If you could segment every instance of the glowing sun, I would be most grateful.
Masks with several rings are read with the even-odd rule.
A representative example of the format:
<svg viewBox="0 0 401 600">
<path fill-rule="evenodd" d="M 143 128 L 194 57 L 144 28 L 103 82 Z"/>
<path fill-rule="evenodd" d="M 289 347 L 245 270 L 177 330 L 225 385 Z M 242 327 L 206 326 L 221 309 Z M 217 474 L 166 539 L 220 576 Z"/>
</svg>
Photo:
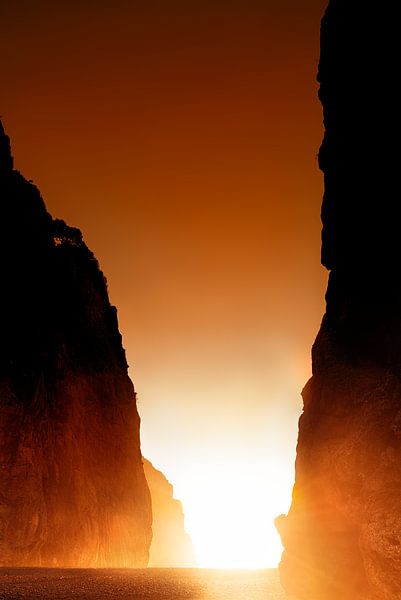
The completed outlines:
<svg viewBox="0 0 401 600">
<path fill-rule="evenodd" d="M 223 465 L 212 474 L 212 481 L 210 471 L 202 474 L 198 472 L 193 482 L 186 482 L 187 493 L 185 498 L 186 526 L 193 539 L 199 568 L 240 569 L 256 569 L 277 567 L 282 551 L 281 541 L 273 523 L 275 517 L 288 509 L 291 493 L 291 478 L 285 477 L 279 462 L 272 462 L 266 469 L 266 465 Z"/>
</svg>

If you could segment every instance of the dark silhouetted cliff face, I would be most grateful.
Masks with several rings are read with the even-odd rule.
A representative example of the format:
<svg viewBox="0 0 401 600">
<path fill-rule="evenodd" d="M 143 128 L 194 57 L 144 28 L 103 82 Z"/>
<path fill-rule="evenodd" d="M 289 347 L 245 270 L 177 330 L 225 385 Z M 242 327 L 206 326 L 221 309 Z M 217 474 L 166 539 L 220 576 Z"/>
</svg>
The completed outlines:
<svg viewBox="0 0 401 600">
<path fill-rule="evenodd" d="M 144 468 L 152 499 L 153 523 L 153 536 L 150 550 L 149 567 L 163 567 L 192 568 L 197 567 L 192 542 L 184 527 L 184 516 L 181 502 L 173 497 L 173 487 L 162 473 L 156 469 L 149 461 L 144 460 Z"/>
<path fill-rule="evenodd" d="M 80 231 L 52 218 L 47 211 L 37 188 L 14 171 L 8 139 L 0 125 L 0 209 L 1 213 L 0 260 L 1 277 L 0 318 L 0 565 L 83 566 L 146 566 L 151 538 L 151 504 L 140 453 L 139 424 L 134 389 L 127 373 L 127 365 L 117 322 L 116 309 L 110 305 L 105 280 L 93 255 L 83 241 Z"/>
<path fill-rule="evenodd" d="M 278 519 L 277 523 L 285 548 L 281 565 L 282 582 L 291 596 L 304 600 L 386 600 L 401 598 L 401 246 L 400 242 L 398 160 L 399 118 L 399 94 L 394 81 L 399 70 L 397 19 L 388 5 L 335 0 L 330 2 L 322 23 L 321 58 L 319 70 L 320 96 L 324 111 L 325 135 L 319 157 L 325 183 L 323 206 L 322 262 L 330 270 L 326 312 L 312 352 L 313 376 L 303 391 L 304 412 L 300 419 L 296 466 L 296 481 L 289 515 Z"/>
</svg>

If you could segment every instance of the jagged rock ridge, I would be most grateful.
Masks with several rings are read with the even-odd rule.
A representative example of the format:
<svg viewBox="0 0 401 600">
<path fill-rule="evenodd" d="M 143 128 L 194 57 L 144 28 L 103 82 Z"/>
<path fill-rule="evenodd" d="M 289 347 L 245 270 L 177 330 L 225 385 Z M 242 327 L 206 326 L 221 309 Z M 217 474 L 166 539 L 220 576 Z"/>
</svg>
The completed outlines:
<svg viewBox="0 0 401 600">
<path fill-rule="evenodd" d="M 399 93 L 393 83 L 394 74 L 398 72 L 398 32 L 393 8 L 379 3 L 351 3 L 344 0 L 331 0 L 322 23 L 319 75 L 321 100 L 324 112 L 325 135 L 319 156 L 320 166 L 324 173 L 325 189 L 322 211 L 322 262 L 330 271 L 326 302 L 326 313 L 312 351 L 313 375 L 303 391 L 304 411 L 300 419 L 296 466 L 296 478 L 290 515 L 278 519 L 277 524 L 285 547 L 280 569 L 282 581 L 290 596 L 304 600 L 392 600 L 401 598 L 401 248 L 399 240 L 398 191 L 398 154 L 393 144 L 399 137 Z"/>
<path fill-rule="evenodd" d="M 162 473 L 155 468 L 150 461 L 144 459 L 144 468 L 152 499 L 153 528 L 153 535 L 149 559 L 149 567 L 160 567 L 193 568 L 197 566 L 191 538 L 185 530 L 183 509 L 180 501 L 174 498 L 174 492 L 173 487 Z"/>
<path fill-rule="evenodd" d="M 116 309 L 110 305 L 105 279 L 95 258 L 83 241 L 81 232 L 52 217 L 47 211 L 38 190 L 14 169 L 9 140 L 0 124 L 0 209 L 1 213 L 0 262 L 2 281 L 0 306 L 0 565 L 51 566 L 146 566 L 151 538 L 151 503 L 142 463 L 139 434 L 139 421 L 133 384 L 127 375 L 127 364 L 118 327 Z"/>
</svg>

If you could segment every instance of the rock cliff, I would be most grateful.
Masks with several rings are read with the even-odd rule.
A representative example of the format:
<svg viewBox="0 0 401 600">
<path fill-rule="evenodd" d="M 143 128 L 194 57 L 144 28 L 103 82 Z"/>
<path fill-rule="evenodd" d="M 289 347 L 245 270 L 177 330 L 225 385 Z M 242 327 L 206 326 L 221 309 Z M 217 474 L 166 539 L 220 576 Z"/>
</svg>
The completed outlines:
<svg viewBox="0 0 401 600">
<path fill-rule="evenodd" d="M 285 547 L 280 569 L 282 581 L 291 597 L 306 600 L 388 600 L 401 598 L 401 253 L 398 208 L 399 200 L 398 151 L 394 145 L 399 140 L 399 93 L 393 78 L 399 70 L 397 21 L 392 7 L 383 4 L 332 0 L 321 23 L 320 95 L 324 112 L 325 137 L 318 158 L 324 175 L 325 189 L 322 210 L 322 263 L 330 271 L 324 318 L 312 351 L 313 375 L 303 391 L 304 410 L 299 423 L 295 485 L 289 515 L 276 520 Z"/>
<path fill-rule="evenodd" d="M 193 568 L 197 566 L 191 538 L 185 531 L 183 510 L 181 502 L 173 497 L 174 492 L 173 487 L 162 473 L 156 469 L 149 461 L 144 460 L 144 468 L 150 491 L 152 500 L 153 524 L 153 537 L 150 549 L 149 567 L 162 567 Z"/>
<path fill-rule="evenodd" d="M 142 463 L 139 434 L 140 424 L 133 385 L 127 374 L 127 365 L 117 321 L 116 309 L 110 305 L 105 279 L 95 258 L 85 244 L 79 231 L 49 216 L 38 189 L 14 169 L 9 140 L 0 124 L 0 209 L 1 213 L 0 264 L 2 279 L 0 305 L 0 565 L 99 567 L 146 566 L 151 538 L 151 503 Z"/>
</svg>

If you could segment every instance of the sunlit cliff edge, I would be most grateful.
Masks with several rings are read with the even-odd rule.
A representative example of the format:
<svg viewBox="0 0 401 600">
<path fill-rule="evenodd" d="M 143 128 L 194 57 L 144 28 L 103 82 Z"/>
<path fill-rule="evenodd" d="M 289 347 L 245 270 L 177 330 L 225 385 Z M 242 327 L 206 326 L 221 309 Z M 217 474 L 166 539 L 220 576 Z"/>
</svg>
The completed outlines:
<svg viewBox="0 0 401 600">
<path fill-rule="evenodd" d="M 118 327 L 116 309 L 109 303 L 106 282 L 95 258 L 83 241 L 81 232 L 52 217 L 47 211 L 38 189 L 14 169 L 9 140 L 0 123 L 0 208 L 1 214 L 0 263 L 2 280 L 0 306 L 0 566 L 142 567 L 147 565 L 151 535 L 151 502 L 142 462 L 139 433 L 140 424 L 133 385 L 127 374 L 127 364 Z"/>
<path fill-rule="evenodd" d="M 149 558 L 149 567 L 162 567 L 193 568 L 197 566 L 191 538 L 185 530 L 183 508 L 181 502 L 174 498 L 174 489 L 162 472 L 156 469 L 149 460 L 144 460 L 144 468 L 151 494 L 153 521 L 153 535 Z"/>
<path fill-rule="evenodd" d="M 324 174 L 325 189 L 322 210 L 322 263 L 330 272 L 324 318 L 312 351 L 313 375 L 303 390 L 304 410 L 299 423 L 295 485 L 289 514 L 276 520 L 285 548 L 280 568 L 282 583 L 291 597 L 304 600 L 388 600 L 401 598 L 401 248 L 400 242 L 398 152 L 394 145 L 399 139 L 399 94 L 395 80 L 399 70 L 399 32 L 393 6 L 377 3 L 360 3 L 332 0 L 321 24 L 320 95 L 324 112 L 325 134 L 318 161 Z"/>
</svg>

